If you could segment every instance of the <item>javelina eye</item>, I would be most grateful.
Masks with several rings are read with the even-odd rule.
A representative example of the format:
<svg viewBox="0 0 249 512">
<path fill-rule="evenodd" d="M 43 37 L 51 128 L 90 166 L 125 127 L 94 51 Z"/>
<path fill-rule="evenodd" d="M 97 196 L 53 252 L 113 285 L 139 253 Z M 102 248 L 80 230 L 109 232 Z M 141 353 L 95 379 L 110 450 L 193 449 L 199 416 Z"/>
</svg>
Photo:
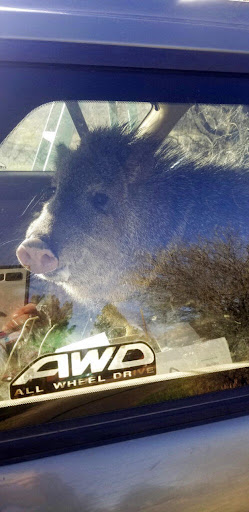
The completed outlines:
<svg viewBox="0 0 249 512">
<path fill-rule="evenodd" d="M 93 197 L 92 198 L 92 203 L 96 210 L 101 211 L 99 212 L 104 212 L 107 205 L 109 199 L 107 195 L 103 193 L 95 193 Z"/>
</svg>

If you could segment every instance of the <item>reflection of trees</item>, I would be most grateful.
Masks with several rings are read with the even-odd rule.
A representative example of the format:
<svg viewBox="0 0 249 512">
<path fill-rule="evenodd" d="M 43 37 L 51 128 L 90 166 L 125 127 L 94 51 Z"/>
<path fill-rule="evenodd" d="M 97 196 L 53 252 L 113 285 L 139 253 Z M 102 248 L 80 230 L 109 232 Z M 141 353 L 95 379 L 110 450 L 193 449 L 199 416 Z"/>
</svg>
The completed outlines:
<svg viewBox="0 0 249 512">
<path fill-rule="evenodd" d="M 21 330 L 17 334 L 17 339 L 12 347 L 6 363 L 3 370 L 4 377 L 14 376 L 21 368 L 26 366 L 31 361 L 42 354 L 53 352 L 59 347 L 67 344 L 67 340 L 76 326 L 69 326 L 73 311 L 73 306 L 71 302 L 66 302 L 61 306 L 58 298 L 54 295 L 41 296 L 39 295 L 33 295 L 30 303 L 37 304 L 37 308 L 24 323 Z"/>
<path fill-rule="evenodd" d="M 114 305 L 109 303 L 104 306 L 101 312 L 97 317 L 94 324 L 94 330 L 93 334 L 98 333 L 105 332 L 110 341 L 115 343 L 120 341 L 125 342 L 136 341 L 140 340 L 149 343 L 153 350 L 158 351 L 158 344 L 148 331 L 142 310 L 140 310 L 141 318 L 143 325 L 143 329 L 134 326 L 129 323 L 126 318 Z"/>
<path fill-rule="evenodd" d="M 54 352 L 57 348 L 66 344 L 68 336 L 73 332 L 75 326 L 69 327 L 69 325 L 73 312 L 73 303 L 66 301 L 61 307 L 60 300 L 54 295 L 50 295 L 44 296 L 34 295 L 30 301 L 38 305 L 37 307 L 39 318 L 35 323 L 30 340 L 34 347 L 39 348 L 48 332 L 50 332 L 45 341 L 42 352 Z"/>
<path fill-rule="evenodd" d="M 94 325 L 94 332 L 100 333 L 105 332 L 108 338 L 114 338 L 134 334 L 136 333 L 136 329 L 131 326 L 127 320 L 119 311 L 115 305 L 111 304 L 106 304 L 103 308 L 101 312 L 96 318 Z"/>
<path fill-rule="evenodd" d="M 185 307 L 191 308 L 194 314 L 192 324 L 196 331 L 202 336 L 206 338 L 226 337 L 235 356 L 239 358 L 247 354 L 249 346 L 248 330 L 249 326 L 249 246 L 231 231 L 224 234 L 217 233 L 212 240 L 199 239 L 196 244 L 179 244 L 160 251 L 155 256 L 147 254 L 140 265 L 136 280 L 139 288 L 145 292 L 145 299 L 156 312 L 161 314 L 171 308 L 178 309 Z"/>
<path fill-rule="evenodd" d="M 73 306 L 71 302 L 65 302 L 62 307 L 58 298 L 54 295 L 41 296 L 39 295 L 34 295 L 29 306 L 33 304 L 37 304 L 32 311 L 32 312 L 24 322 L 21 329 L 16 335 L 17 338 L 12 346 L 6 362 L 3 368 L 1 376 L 5 378 L 13 376 L 22 368 L 38 356 L 44 353 L 54 352 L 59 347 L 67 344 L 67 338 L 73 331 L 76 326 L 69 326 L 73 311 Z"/>
</svg>

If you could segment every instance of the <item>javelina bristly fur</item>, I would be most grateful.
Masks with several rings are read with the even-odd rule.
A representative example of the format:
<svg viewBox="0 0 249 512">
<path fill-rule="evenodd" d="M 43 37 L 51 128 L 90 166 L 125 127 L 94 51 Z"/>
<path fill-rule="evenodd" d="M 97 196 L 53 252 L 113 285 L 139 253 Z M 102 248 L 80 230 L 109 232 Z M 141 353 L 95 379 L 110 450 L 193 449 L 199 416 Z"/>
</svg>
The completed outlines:
<svg viewBox="0 0 249 512">
<path fill-rule="evenodd" d="M 23 246 L 30 259 L 27 265 L 37 274 L 62 286 L 74 299 L 83 303 L 104 303 L 121 299 L 134 291 L 130 274 L 139 257 L 141 251 L 155 251 L 177 241 L 194 242 L 200 235 L 210 239 L 220 225 L 224 229 L 233 227 L 244 236 L 248 236 L 248 223 L 244 220 L 249 218 L 249 182 L 247 173 L 241 173 L 216 167 L 200 167 L 188 161 L 168 144 L 158 147 L 156 140 L 147 136 L 138 138 L 135 133 L 118 127 L 90 131 L 76 150 L 72 151 L 63 146 L 58 146 L 57 170 L 55 178 L 56 191 L 52 198 L 44 205 L 41 214 L 29 227 Z M 25 260 L 25 252 L 19 261 Z"/>
</svg>

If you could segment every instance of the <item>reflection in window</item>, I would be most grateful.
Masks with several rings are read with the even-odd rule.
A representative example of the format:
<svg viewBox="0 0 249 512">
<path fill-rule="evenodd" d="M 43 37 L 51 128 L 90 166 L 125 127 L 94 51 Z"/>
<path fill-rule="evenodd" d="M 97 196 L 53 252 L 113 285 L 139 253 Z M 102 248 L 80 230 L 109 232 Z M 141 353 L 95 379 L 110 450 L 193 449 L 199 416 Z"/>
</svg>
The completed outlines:
<svg viewBox="0 0 249 512">
<path fill-rule="evenodd" d="M 43 106 L 25 119 L 3 144 L 1 158 L 9 154 L 8 168 L 36 170 L 54 170 L 53 194 L 41 213 L 43 200 L 37 200 L 41 191 L 35 181 L 35 172 L 29 174 L 34 181 L 34 189 L 23 205 L 26 223 L 21 235 L 25 238 L 25 228 L 29 227 L 27 239 L 18 249 L 19 261 L 31 271 L 28 301 L 27 290 L 19 281 L 27 282 L 22 271 L 5 271 L 0 277 L 6 286 L 4 300 L 10 297 L 10 282 L 19 289 L 19 302 L 7 309 L 1 302 L 1 310 L 6 317 L 1 317 L 2 376 L 0 391 L 3 400 L 8 398 L 8 382 L 32 361 L 46 354 L 59 354 L 100 347 L 99 360 L 104 353 L 103 348 L 139 342 L 150 345 L 156 355 L 157 374 L 165 380 L 159 395 L 150 390 L 137 404 L 175 398 L 249 384 L 247 362 L 249 358 L 249 243 L 248 207 L 249 191 L 248 162 L 249 139 L 247 106 L 219 105 L 155 105 L 136 103 L 79 101 L 66 103 L 59 102 Z M 126 354 L 121 363 L 142 359 L 140 351 L 135 349 Z M 15 206 L 13 201 L 5 207 L 15 216 Z M 91 379 L 93 373 L 90 362 L 87 368 L 87 378 Z M 22 158 L 17 158 L 23 144 Z M 153 384 L 157 377 L 149 376 Z M 7 233 L 10 240 L 16 236 Z M 19 226 L 18 215 L 14 223 Z"/>
</svg>

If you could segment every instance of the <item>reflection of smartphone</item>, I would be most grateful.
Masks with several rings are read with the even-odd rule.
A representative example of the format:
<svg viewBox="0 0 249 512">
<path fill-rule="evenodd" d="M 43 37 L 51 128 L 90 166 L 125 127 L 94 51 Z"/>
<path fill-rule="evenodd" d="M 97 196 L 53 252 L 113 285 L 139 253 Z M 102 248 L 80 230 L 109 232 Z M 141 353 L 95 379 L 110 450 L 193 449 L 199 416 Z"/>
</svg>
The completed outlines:
<svg viewBox="0 0 249 512">
<path fill-rule="evenodd" d="M 11 317 L 15 310 L 23 306 L 27 303 L 28 299 L 29 283 L 29 271 L 24 268 L 20 266 L 16 265 L 17 266 L 4 266 L 0 267 L 0 332 L 3 326 Z"/>
</svg>

